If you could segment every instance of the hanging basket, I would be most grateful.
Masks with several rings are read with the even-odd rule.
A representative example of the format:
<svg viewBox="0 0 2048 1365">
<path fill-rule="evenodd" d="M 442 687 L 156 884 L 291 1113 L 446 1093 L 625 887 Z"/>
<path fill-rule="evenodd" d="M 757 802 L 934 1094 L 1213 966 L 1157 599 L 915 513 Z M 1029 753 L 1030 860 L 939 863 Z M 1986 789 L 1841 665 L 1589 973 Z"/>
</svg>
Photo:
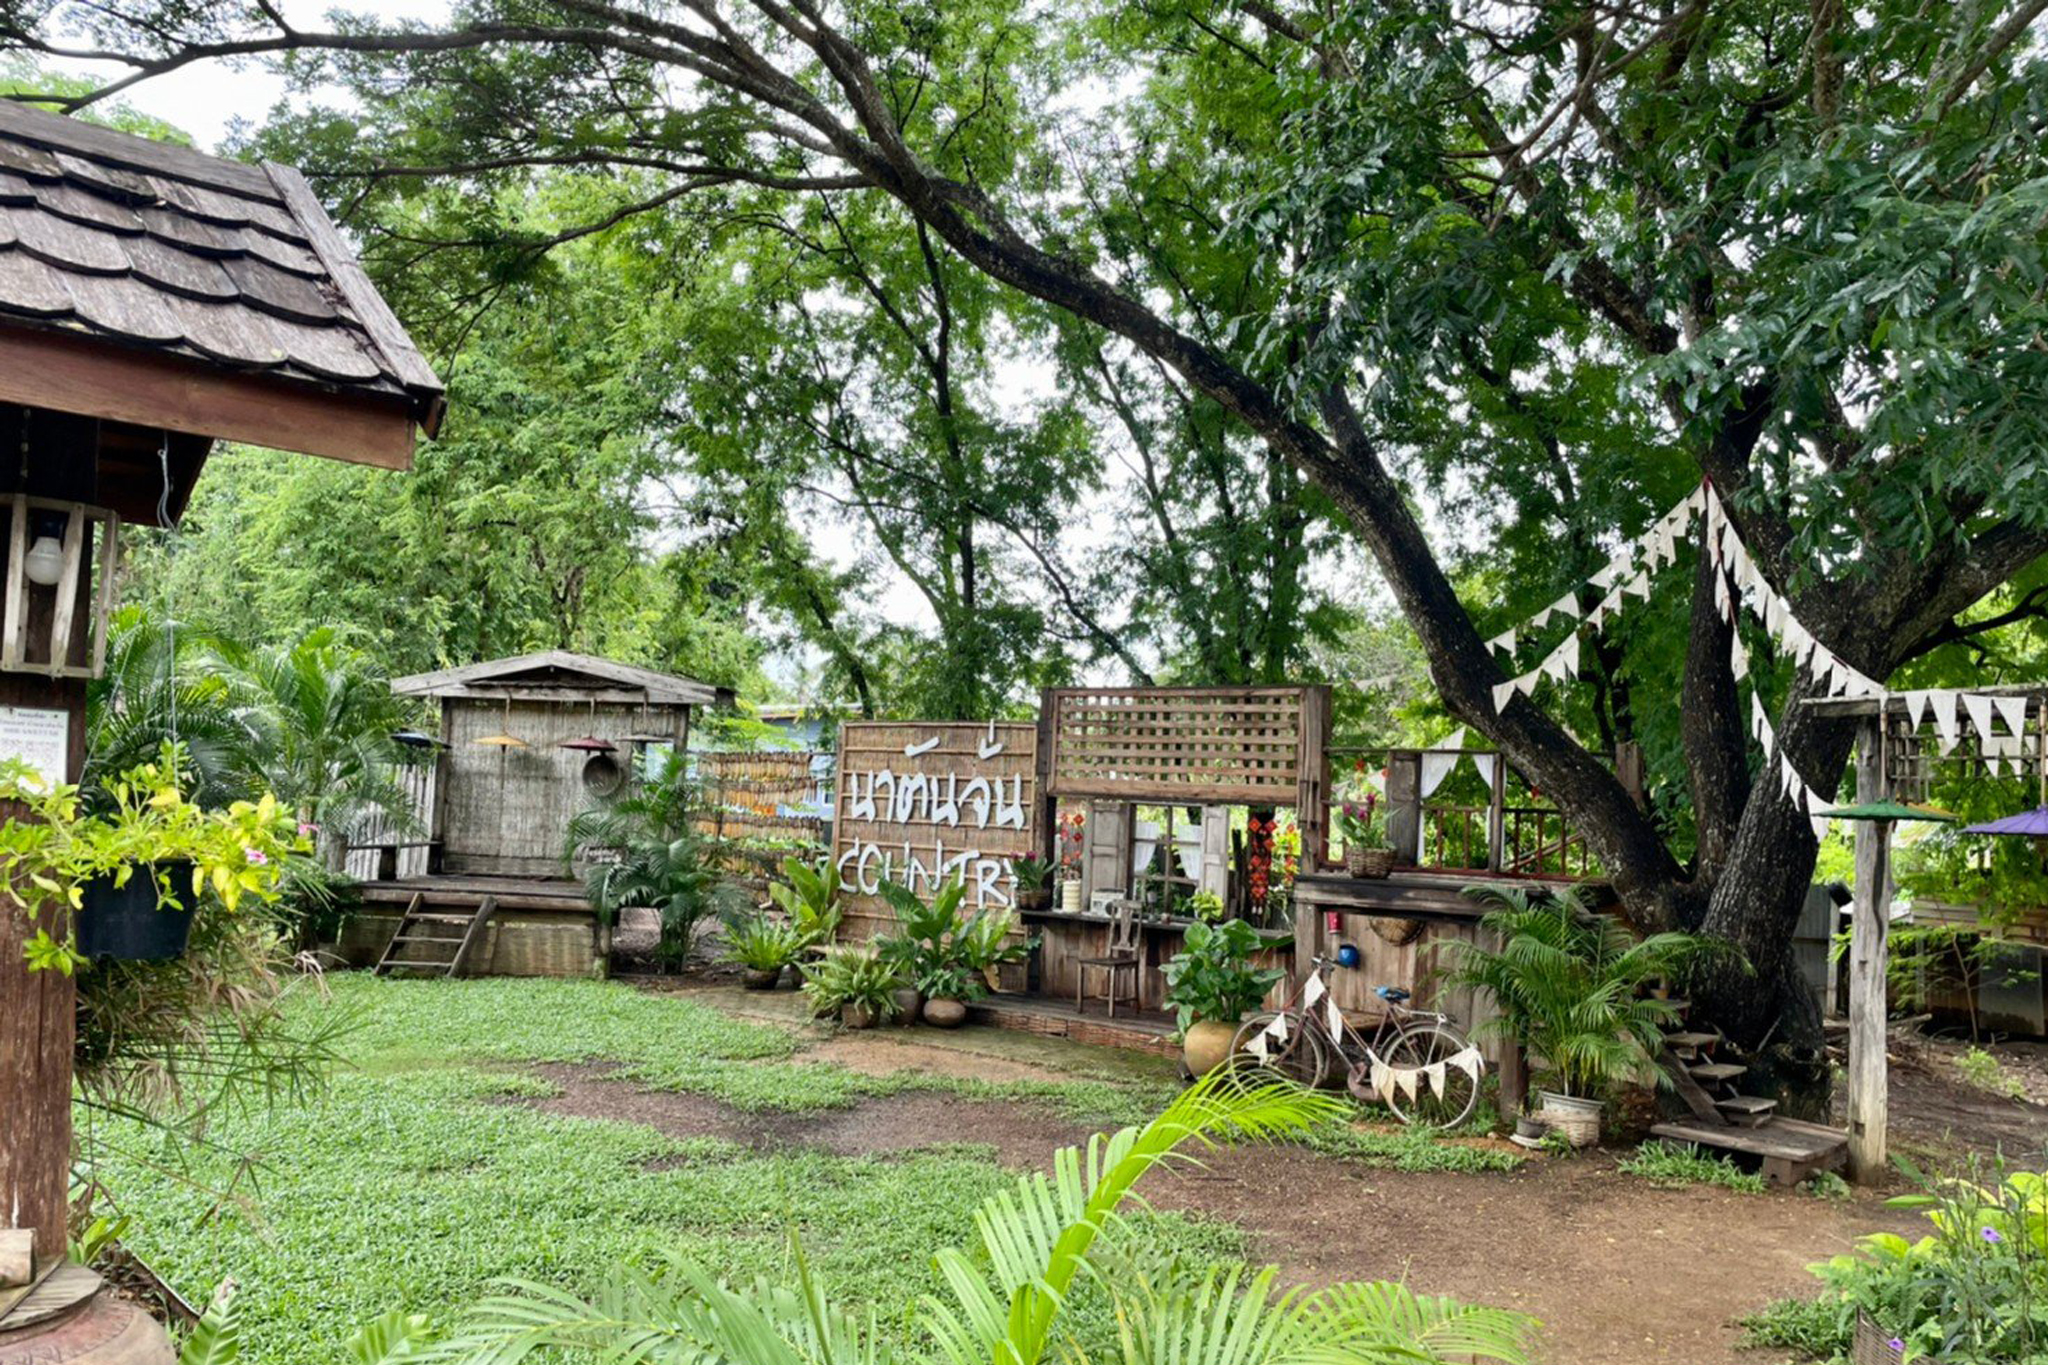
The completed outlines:
<svg viewBox="0 0 2048 1365">
<path fill-rule="evenodd" d="M 1384 879 L 1390 875 L 1394 865 L 1393 850 L 1382 848 L 1353 847 L 1345 849 L 1345 864 L 1348 874 L 1355 878 L 1372 879 Z"/>
<path fill-rule="evenodd" d="M 1426 927 L 1426 923 L 1418 919 L 1394 917 L 1372 917 L 1369 922 L 1372 932 L 1384 941 L 1396 947 L 1406 946 L 1420 937 Z"/>
<path fill-rule="evenodd" d="M 86 957 L 138 961 L 159 961 L 180 958 L 186 951 L 194 912 L 189 904 L 184 909 L 160 908 L 155 871 L 164 870 L 175 884 L 181 879 L 189 883 L 190 863 L 165 863 L 160 868 L 136 867 L 125 885 L 116 887 L 111 875 L 88 882 L 81 889 L 82 904 L 74 925 L 78 953 Z"/>
</svg>

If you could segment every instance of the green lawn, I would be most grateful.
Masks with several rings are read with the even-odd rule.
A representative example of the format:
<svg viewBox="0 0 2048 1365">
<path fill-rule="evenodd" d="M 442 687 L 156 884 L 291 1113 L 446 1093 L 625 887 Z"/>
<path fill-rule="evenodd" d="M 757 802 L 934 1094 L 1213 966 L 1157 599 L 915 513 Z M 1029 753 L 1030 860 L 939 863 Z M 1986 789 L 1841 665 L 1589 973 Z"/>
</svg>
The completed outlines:
<svg viewBox="0 0 2048 1365">
<path fill-rule="evenodd" d="M 711 1094 L 743 1109 L 815 1109 L 908 1087 L 1044 1094 L 1075 1115 L 1112 1125 L 1142 1115 L 1160 1098 L 1157 1083 L 1100 1079 L 983 1088 L 915 1073 L 877 1078 L 794 1058 L 801 1040 L 791 1029 L 737 1020 L 700 1004 L 607 983 L 542 981 L 398 982 L 351 976 L 334 980 L 331 999 L 298 1008 L 350 1010 L 360 1020 L 346 1047 L 352 1062 L 318 1099 L 222 1119 L 209 1134 L 222 1148 L 258 1159 L 248 1203 L 217 1210 L 213 1191 L 231 1182 L 234 1161 L 225 1153 L 200 1157 L 190 1184 L 137 1157 L 134 1141 L 102 1171 L 122 1210 L 138 1219 L 127 1240 L 187 1296 L 202 1301 L 220 1278 L 235 1277 L 252 1360 L 297 1365 L 336 1361 L 352 1326 L 393 1306 L 443 1318 L 498 1277 L 521 1276 L 586 1290 L 618 1261 L 682 1253 L 737 1278 L 780 1271 L 792 1221 L 841 1301 L 872 1308 L 907 1341 L 906 1310 L 928 1285 L 931 1250 L 970 1238 L 972 1206 L 1012 1179 L 982 1149 L 950 1148 L 885 1159 L 852 1159 L 795 1150 L 766 1154 L 704 1138 L 681 1143 L 634 1124 L 556 1117 L 489 1101 L 545 1085 L 510 1062 L 612 1060 L 641 1085 Z M 1158 1236 L 1197 1255 L 1237 1254 L 1242 1238 L 1231 1228 L 1155 1215 Z"/>
</svg>

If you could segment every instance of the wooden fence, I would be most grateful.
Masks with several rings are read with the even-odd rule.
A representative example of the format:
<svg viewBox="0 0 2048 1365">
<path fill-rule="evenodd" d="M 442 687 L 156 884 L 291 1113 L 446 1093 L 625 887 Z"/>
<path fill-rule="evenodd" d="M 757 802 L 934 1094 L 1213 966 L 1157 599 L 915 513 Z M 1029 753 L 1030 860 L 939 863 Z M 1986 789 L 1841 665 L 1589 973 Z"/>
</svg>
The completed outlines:
<svg viewBox="0 0 2048 1365">
<path fill-rule="evenodd" d="M 816 807 L 819 796 L 816 753 L 778 752 L 723 752 L 692 755 L 701 805 L 692 818 L 692 827 L 718 844 L 714 857 L 730 876 L 755 894 L 765 894 L 766 886 L 786 856 L 814 861 L 830 851 L 830 821 L 825 816 L 799 813 Z"/>
</svg>

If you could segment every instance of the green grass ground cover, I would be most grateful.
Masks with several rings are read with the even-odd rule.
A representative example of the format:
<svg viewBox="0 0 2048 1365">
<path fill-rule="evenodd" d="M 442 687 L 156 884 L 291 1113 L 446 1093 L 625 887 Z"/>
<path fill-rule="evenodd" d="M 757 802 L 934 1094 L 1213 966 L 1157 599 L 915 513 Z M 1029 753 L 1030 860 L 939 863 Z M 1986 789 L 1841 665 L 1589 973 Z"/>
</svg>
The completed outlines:
<svg viewBox="0 0 2048 1365">
<path fill-rule="evenodd" d="M 914 1087 L 1043 1094 L 1104 1124 L 1149 1111 L 1156 1086 L 1091 1080 L 984 1087 L 920 1075 L 876 1078 L 793 1058 L 799 1042 L 789 1030 L 735 1019 L 689 1001 L 604 983 L 539 981 L 393 982 L 354 976 L 335 980 L 331 999 L 298 1007 L 353 1010 L 360 1022 L 344 1046 L 353 1063 L 314 1101 L 222 1116 L 209 1135 L 224 1151 L 195 1158 L 190 1182 L 164 1174 L 132 1134 L 103 1172 L 121 1209 L 137 1217 L 128 1242 L 187 1296 L 202 1301 L 221 1278 L 235 1277 L 251 1360 L 305 1365 L 336 1361 L 353 1326 L 393 1306 L 443 1318 L 502 1276 L 528 1277 L 586 1292 L 619 1260 L 687 1254 L 737 1278 L 780 1273 L 792 1220 L 835 1293 L 903 1328 L 934 1248 L 970 1239 L 972 1207 L 1012 1181 L 985 1150 L 955 1148 L 864 1160 L 793 1149 L 763 1153 L 706 1138 L 679 1142 L 639 1125 L 552 1116 L 489 1101 L 538 1088 L 507 1061 L 615 1061 L 638 1083 L 711 1095 L 744 1109 L 811 1110 Z M 1157 1237 L 1198 1257 L 1238 1253 L 1242 1237 L 1227 1226 L 1150 1214 Z M 246 1201 L 218 1208 L 215 1192 L 234 1180 L 233 1151 L 259 1161 Z"/>
</svg>

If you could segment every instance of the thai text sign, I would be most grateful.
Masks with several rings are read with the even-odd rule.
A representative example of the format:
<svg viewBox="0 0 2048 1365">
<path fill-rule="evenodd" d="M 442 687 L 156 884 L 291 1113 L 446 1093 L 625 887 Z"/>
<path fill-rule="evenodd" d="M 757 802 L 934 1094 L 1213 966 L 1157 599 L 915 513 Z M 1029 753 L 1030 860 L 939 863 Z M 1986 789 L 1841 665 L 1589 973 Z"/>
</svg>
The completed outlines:
<svg viewBox="0 0 2048 1365">
<path fill-rule="evenodd" d="M 912 723 L 862 722 L 843 725 L 838 758 L 833 862 L 849 917 L 890 917 L 877 895 L 883 881 L 898 881 L 926 898 L 956 876 L 965 880 L 969 907 L 1009 905 L 1016 889 L 1010 863 L 1035 849 L 1038 799 L 1037 726 L 1027 723 Z"/>
</svg>

